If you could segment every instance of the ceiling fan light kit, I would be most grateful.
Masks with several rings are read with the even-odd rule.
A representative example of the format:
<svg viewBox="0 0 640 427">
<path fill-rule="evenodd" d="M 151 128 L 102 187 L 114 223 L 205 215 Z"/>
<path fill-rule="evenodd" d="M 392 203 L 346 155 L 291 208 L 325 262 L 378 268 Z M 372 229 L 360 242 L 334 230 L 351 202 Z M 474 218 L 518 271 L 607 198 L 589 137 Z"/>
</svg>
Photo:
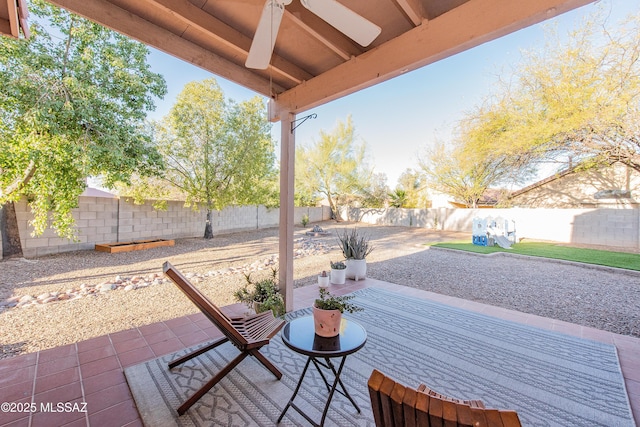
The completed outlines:
<svg viewBox="0 0 640 427">
<path fill-rule="evenodd" d="M 368 46 L 381 33 L 381 28 L 373 23 L 335 0 L 300 0 L 301 5 L 353 40 L 364 47 Z M 267 0 L 263 9 L 251 46 L 245 65 L 247 68 L 264 69 L 268 67 L 275 44 L 276 37 L 284 14 L 284 8 L 293 0 Z"/>
</svg>

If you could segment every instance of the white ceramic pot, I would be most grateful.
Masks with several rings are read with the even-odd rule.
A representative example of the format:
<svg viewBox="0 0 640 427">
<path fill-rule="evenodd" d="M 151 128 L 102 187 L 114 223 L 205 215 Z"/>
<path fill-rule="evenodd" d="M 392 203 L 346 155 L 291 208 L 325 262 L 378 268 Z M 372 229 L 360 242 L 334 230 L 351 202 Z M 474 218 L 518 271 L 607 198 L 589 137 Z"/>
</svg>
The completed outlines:
<svg viewBox="0 0 640 427">
<path fill-rule="evenodd" d="M 324 310 L 316 308 L 314 304 L 313 309 L 313 313 L 315 333 L 322 337 L 333 337 L 339 335 L 342 317 L 340 310 Z"/>
<path fill-rule="evenodd" d="M 347 259 L 346 262 L 347 267 L 346 272 L 346 278 L 350 279 L 359 280 L 366 278 L 366 274 L 367 270 L 366 260 Z"/>
<path fill-rule="evenodd" d="M 330 280 L 332 284 L 342 285 L 345 284 L 346 276 L 346 269 L 331 269 L 331 271 Z"/>
<path fill-rule="evenodd" d="M 323 275 L 318 275 L 318 284 L 320 288 L 325 288 L 329 286 L 330 282 L 330 277 L 329 275 L 321 276 Z"/>
</svg>

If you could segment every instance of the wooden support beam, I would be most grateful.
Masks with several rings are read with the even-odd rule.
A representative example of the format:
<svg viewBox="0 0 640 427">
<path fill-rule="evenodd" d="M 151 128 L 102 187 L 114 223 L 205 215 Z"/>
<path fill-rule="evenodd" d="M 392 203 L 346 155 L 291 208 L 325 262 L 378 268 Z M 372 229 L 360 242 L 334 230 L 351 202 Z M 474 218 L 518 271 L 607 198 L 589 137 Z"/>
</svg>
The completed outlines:
<svg viewBox="0 0 640 427">
<path fill-rule="evenodd" d="M 281 122 L 281 147 L 280 170 L 280 196 L 279 229 L 279 280 L 281 291 L 284 291 L 285 306 L 286 312 L 293 311 L 293 292 L 294 286 L 293 269 L 294 241 L 293 237 L 294 231 L 294 176 L 295 154 L 295 134 L 290 130 L 295 118 L 295 113 L 283 115 Z"/>
<path fill-rule="evenodd" d="M 417 0 L 395 0 L 396 2 L 415 26 L 421 25 L 422 22 L 425 16 L 420 4 Z"/>
<path fill-rule="evenodd" d="M 23 34 L 26 39 L 30 39 L 30 31 L 28 25 L 27 19 L 29 14 L 27 5 L 26 0 L 17 0 L 19 25 L 22 30 Z"/>
<path fill-rule="evenodd" d="M 8 9 L 9 24 L 10 30 L 9 35 L 15 38 L 19 38 L 19 30 L 20 26 L 18 14 L 18 10 L 17 5 L 15 0 L 6 0 Z"/>
</svg>

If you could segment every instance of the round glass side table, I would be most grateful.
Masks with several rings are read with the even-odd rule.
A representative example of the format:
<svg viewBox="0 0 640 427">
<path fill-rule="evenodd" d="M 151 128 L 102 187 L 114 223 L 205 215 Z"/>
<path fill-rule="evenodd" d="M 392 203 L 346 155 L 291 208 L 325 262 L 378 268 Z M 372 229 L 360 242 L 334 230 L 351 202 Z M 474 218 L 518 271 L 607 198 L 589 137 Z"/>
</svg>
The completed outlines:
<svg viewBox="0 0 640 427">
<path fill-rule="evenodd" d="M 323 426 L 333 396 L 336 391 L 349 399 L 349 400 L 360 414 L 360 408 L 349 394 L 340 378 L 347 356 L 356 352 L 365 345 L 367 338 L 366 330 L 358 323 L 352 320 L 343 318 L 339 336 L 333 337 L 321 337 L 315 334 L 313 316 L 307 316 L 292 320 L 285 325 L 281 334 L 284 344 L 295 352 L 308 356 L 305 366 L 292 396 L 278 419 L 278 424 L 282 419 L 287 411 L 291 407 L 299 413 L 314 426 Z M 293 402 L 298 393 L 307 371 L 311 363 L 316 367 L 329 392 L 320 423 L 314 421 Z M 330 370 L 334 376 L 333 384 L 330 384 L 321 367 Z M 337 371 L 331 360 L 333 358 L 341 358 Z"/>
</svg>

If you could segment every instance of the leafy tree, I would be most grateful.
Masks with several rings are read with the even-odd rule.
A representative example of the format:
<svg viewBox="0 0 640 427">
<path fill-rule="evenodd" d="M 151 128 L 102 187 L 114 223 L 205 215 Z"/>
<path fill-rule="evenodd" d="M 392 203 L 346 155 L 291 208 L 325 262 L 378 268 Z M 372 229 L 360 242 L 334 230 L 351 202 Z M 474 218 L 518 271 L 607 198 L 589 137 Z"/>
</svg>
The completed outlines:
<svg viewBox="0 0 640 427">
<path fill-rule="evenodd" d="M 586 167 L 620 161 L 640 172 L 640 15 L 632 16 L 612 29 L 608 28 L 605 20 L 596 15 L 563 41 L 555 31 L 550 31 L 548 41 L 543 49 L 526 53 L 523 61 L 515 71 L 516 79 L 471 115 L 468 121 L 470 133 L 477 136 L 473 143 L 477 152 L 491 150 L 503 156 L 519 157 L 521 164 L 549 161 L 563 162 L 581 160 Z"/>
<path fill-rule="evenodd" d="M 463 142 L 458 141 L 453 147 L 449 148 L 442 143 L 436 145 L 427 151 L 427 155 L 420 160 L 420 165 L 427 176 L 430 187 L 453 197 L 459 202 L 475 209 L 482 196 L 489 187 L 499 183 L 512 175 L 512 166 L 508 157 L 502 156 L 492 156 L 485 153 L 475 153 L 469 151 Z"/>
<path fill-rule="evenodd" d="M 424 208 L 429 207 L 429 201 L 426 193 L 427 185 L 425 173 L 408 168 L 400 175 L 396 189 L 396 194 L 398 190 L 404 191 L 403 207 L 408 208 Z"/>
<path fill-rule="evenodd" d="M 34 217 L 32 224 L 36 235 L 42 233 L 50 224 L 60 236 L 75 238 L 75 228 L 71 210 L 77 206 L 79 194 L 85 189 L 85 177 L 101 175 L 107 185 L 128 180 L 131 173 L 152 174 L 161 166 L 161 159 L 141 127 L 148 111 L 154 109 L 153 96 L 163 97 L 167 89 L 163 77 L 151 72 L 146 61 L 147 47 L 86 20 L 51 6 L 40 0 L 34 0 L 30 5 L 33 13 L 44 20 L 55 36 L 47 32 L 43 26 L 34 23 L 31 30 L 32 36 L 29 40 L 0 39 L 0 203 L 3 211 L 13 209 L 13 203 L 26 195 Z M 16 235 L 17 223 L 4 222 L 3 234 Z M 19 253 L 14 247 L 4 249 Z"/>
<path fill-rule="evenodd" d="M 296 188 L 294 196 L 294 206 L 299 207 L 316 206 L 319 201 L 318 197 L 308 192 L 303 192 L 299 190 L 301 189 Z"/>
<path fill-rule="evenodd" d="M 274 144 L 270 135 L 270 124 L 267 119 L 265 106 L 260 96 L 241 103 L 225 100 L 224 94 L 214 78 L 186 84 L 168 115 L 156 125 L 154 137 L 157 149 L 162 153 L 166 167 L 162 179 L 176 188 L 185 196 L 186 204 L 197 208 L 204 207 L 208 213 L 204 233 L 205 238 L 213 238 L 212 215 L 214 210 L 220 210 L 229 205 L 256 203 L 273 204 L 276 178 Z"/>
<path fill-rule="evenodd" d="M 387 176 L 383 173 L 373 173 L 367 187 L 363 188 L 363 194 L 361 200 L 362 207 L 373 208 L 384 208 L 388 198 L 389 188 L 387 184 Z"/>
<path fill-rule="evenodd" d="M 299 147 L 296 154 L 296 187 L 304 193 L 317 194 L 326 198 L 336 218 L 342 220 L 338 208 L 339 201 L 353 200 L 355 198 L 361 198 L 370 181 L 371 172 L 365 165 L 366 144 L 362 143 L 358 144 L 356 140 L 355 130 L 350 115 L 345 123 L 339 122 L 334 130 L 330 133 L 321 130 L 319 140 L 309 147 L 303 146 Z"/>
</svg>

